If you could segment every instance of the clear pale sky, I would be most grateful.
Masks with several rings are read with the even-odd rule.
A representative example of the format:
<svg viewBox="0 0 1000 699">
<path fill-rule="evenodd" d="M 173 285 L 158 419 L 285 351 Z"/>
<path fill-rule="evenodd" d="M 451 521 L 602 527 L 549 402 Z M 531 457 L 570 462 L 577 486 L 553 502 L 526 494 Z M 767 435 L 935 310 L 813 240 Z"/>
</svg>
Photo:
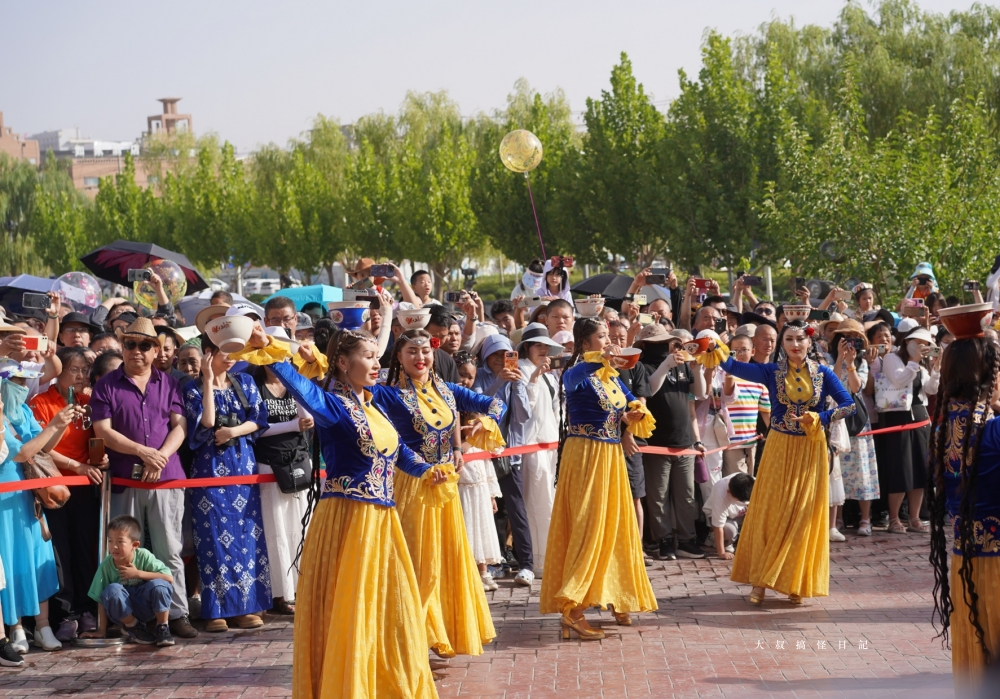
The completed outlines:
<svg viewBox="0 0 1000 699">
<path fill-rule="evenodd" d="M 172 0 L 162 3 L 115 0 L 82 3 L 57 0 L 41 2 L 6 0 L 3 6 L 4 39 L 0 42 L 0 64 L 6 67 L 0 85 L 0 107 L 6 124 L 21 134 L 78 126 L 90 137 L 112 140 L 133 140 L 146 128 L 146 117 L 160 111 L 159 97 L 181 96 L 180 111 L 192 114 L 196 134 L 213 131 L 245 152 L 264 142 L 283 144 L 306 129 L 317 112 L 348 122 L 376 110 L 395 112 L 407 91 L 447 90 L 466 115 L 503 107 L 515 81 L 522 76 L 543 93 L 562 87 L 574 111 L 583 111 L 587 96 L 599 96 L 621 51 L 629 53 L 638 78 L 659 102 L 677 96 L 677 69 L 697 75 L 702 38 L 707 27 L 729 34 L 750 33 L 773 16 L 795 19 L 796 24 L 833 24 L 844 0 L 603 0 L 478 2 L 474 0 L 355 1 Z M 921 0 L 921 8 L 938 12 L 969 8 L 971 0 Z"/>
</svg>

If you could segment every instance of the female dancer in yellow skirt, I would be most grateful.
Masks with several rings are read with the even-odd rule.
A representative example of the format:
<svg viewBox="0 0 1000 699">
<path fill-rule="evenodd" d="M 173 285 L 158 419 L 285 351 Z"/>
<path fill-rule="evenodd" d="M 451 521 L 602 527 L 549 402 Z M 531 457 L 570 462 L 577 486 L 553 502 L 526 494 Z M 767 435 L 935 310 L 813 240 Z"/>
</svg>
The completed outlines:
<svg viewBox="0 0 1000 699">
<path fill-rule="evenodd" d="M 582 611 L 591 606 L 612 607 L 618 624 L 631 625 L 629 613 L 657 610 L 657 604 L 646 572 L 625 463 L 625 450 L 637 450 L 633 437 L 650 437 L 655 420 L 624 386 L 611 364 L 620 350 L 610 342 L 607 324 L 595 318 L 580 318 L 574 325 L 574 353 L 562 378 L 560 397 L 565 397 L 569 423 L 561 425 L 558 479 L 547 545 L 546 563 L 540 599 L 540 613 L 562 613 L 563 639 L 573 630 L 584 641 L 604 638 L 603 631 L 590 627 Z"/>
<path fill-rule="evenodd" d="M 854 413 L 854 400 L 830 369 L 807 357 L 811 342 L 810 329 L 800 320 L 785 324 L 778 339 L 775 362 L 767 364 L 742 363 L 732 358 L 723 344 L 714 353 L 699 355 L 698 362 L 710 366 L 722 357 L 729 357 L 720 365 L 724 371 L 742 379 L 766 385 L 772 397 L 771 426 L 734 560 L 731 580 L 753 586 L 750 602 L 761 605 L 767 588 L 788 595 L 791 602 L 800 604 L 804 597 L 827 596 L 829 588 L 829 547 L 828 456 L 823 426 Z M 822 410 L 829 396 L 838 405 L 835 409 Z"/>
<path fill-rule="evenodd" d="M 471 444 L 490 451 L 505 446 L 497 424 L 506 410 L 503 402 L 445 382 L 433 374 L 434 349 L 428 332 L 416 328 L 402 333 L 395 343 L 386 387 L 375 387 L 375 401 L 389 416 L 404 443 L 449 477 L 450 483 L 433 489 L 433 498 L 424 494 L 428 487 L 420 480 L 400 470 L 395 475 L 395 486 L 397 509 L 413 563 L 427 620 L 428 644 L 439 657 L 482 654 L 484 646 L 496 636 L 480 575 L 469 543 L 457 487 L 457 472 L 462 467 L 458 413 L 481 413 Z"/>
<path fill-rule="evenodd" d="M 1000 653 L 1000 419 L 992 418 L 990 408 L 1000 397 L 1000 351 L 995 344 L 982 337 L 974 317 L 974 336 L 949 327 L 956 336 L 943 355 L 940 389 L 930 450 L 929 506 L 931 510 L 931 560 L 935 574 L 935 612 L 942 624 L 942 635 L 947 641 L 950 627 L 953 673 L 957 690 L 971 694 L 983 681 L 984 666 L 997 663 Z M 954 544 L 949 556 L 945 520 L 946 513 L 953 518 Z"/>
<path fill-rule="evenodd" d="M 373 337 L 361 330 L 343 330 L 331 340 L 327 353 L 331 369 L 328 392 L 301 376 L 291 363 L 278 361 L 291 355 L 286 344 L 255 332 L 250 344 L 261 350 L 246 358 L 256 364 L 267 364 L 301 405 L 313 415 L 328 473 L 303 546 L 294 635 L 293 699 L 323 699 L 373 697 L 437 698 L 426 654 L 427 643 L 418 586 L 394 503 L 393 477 L 396 466 L 435 485 L 445 482 L 445 475 L 434 470 L 400 440 L 390 421 L 372 400 L 371 391 L 379 375 L 379 352 Z M 310 491 L 309 506 L 311 511 L 318 491 L 318 465 L 314 470 L 314 490 Z"/>
</svg>

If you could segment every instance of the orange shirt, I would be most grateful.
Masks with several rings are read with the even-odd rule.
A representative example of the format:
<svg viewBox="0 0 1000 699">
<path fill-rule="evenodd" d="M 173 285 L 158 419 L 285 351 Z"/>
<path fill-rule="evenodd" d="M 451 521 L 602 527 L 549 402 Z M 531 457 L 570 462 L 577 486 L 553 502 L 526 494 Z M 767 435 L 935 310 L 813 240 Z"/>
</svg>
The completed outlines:
<svg viewBox="0 0 1000 699">
<path fill-rule="evenodd" d="M 58 453 L 69 458 L 85 464 L 89 462 L 89 439 L 94 436 L 93 429 L 82 429 L 78 423 L 72 423 L 66 430 L 61 440 L 54 448 Z M 38 394 L 28 403 L 40 425 L 44 428 L 55 415 L 67 405 L 66 401 L 59 392 L 57 385 L 53 384 L 46 392 Z M 77 394 L 76 399 L 79 404 L 84 405 L 89 404 L 90 396 L 86 394 Z"/>
</svg>

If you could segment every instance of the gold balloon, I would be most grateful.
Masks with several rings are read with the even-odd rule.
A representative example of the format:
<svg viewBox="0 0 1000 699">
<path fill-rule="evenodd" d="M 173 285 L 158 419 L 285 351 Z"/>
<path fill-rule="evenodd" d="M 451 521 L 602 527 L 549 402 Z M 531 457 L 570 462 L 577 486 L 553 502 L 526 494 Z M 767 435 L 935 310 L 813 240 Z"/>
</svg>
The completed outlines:
<svg viewBox="0 0 1000 699">
<path fill-rule="evenodd" d="M 499 149 L 500 159 L 509 170 L 519 173 L 526 173 L 536 168 L 542 160 L 542 145 L 539 139 L 530 131 L 519 129 L 509 133 L 502 139 Z"/>
</svg>

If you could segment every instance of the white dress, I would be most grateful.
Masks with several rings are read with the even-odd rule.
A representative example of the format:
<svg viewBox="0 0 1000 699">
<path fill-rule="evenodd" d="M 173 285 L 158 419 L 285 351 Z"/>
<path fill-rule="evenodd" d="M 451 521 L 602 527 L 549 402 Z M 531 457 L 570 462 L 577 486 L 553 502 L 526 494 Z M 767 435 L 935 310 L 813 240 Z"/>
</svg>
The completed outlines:
<svg viewBox="0 0 1000 699">
<path fill-rule="evenodd" d="M 532 540 L 533 568 L 537 578 L 543 575 L 546 549 L 555 493 L 555 480 L 558 450 L 552 449 L 522 455 L 522 491 Z M 558 442 L 559 435 L 558 385 L 555 373 L 549 372 L 540 376 L 535 383 L 527 382 L 526 387 L 531 413 L 531 417 L 525 426 L 525 445 Z M 536 367 L 529 361 L 521 359 L 520 370 L 527 380 L 534 371 Z"/>
<path fill-rule="evenodd" d="M 459 475 L 458 489 L 468 538 L 476 564 L 496 565 L 502 562 L 498 536 L 491 501 L 491 497 L 502 497 L 492 461 L 488 459 L 467 461 Z"/>
<path fill-rule="evenodd" d="M 290 602 L 295 599 L 299 572 L 293 563 L 299 544 L 303 537 L 302 521 L 307 508 L 307 491 L 287 494 L 281 492 L 276 483 L 262 483 L 260 487 L 263 525 L 268 559 L 270 563 L 272 596 Z M 269 411 L 269 420 L 272 415 L 282 421 L 271 423 L 265 435 L 272 437 L 291 432 L 298 432 L 299 418 L 308 414 L 287 394 L 277 400 L 266 391 L 264 395 Z M 259 474 L 273 474 L 271 466 L 258 460 Z M 291 419 L 281 420 L 292 415 L 291 405 L 295 406 L 294 415 Z"/>
</svg>

